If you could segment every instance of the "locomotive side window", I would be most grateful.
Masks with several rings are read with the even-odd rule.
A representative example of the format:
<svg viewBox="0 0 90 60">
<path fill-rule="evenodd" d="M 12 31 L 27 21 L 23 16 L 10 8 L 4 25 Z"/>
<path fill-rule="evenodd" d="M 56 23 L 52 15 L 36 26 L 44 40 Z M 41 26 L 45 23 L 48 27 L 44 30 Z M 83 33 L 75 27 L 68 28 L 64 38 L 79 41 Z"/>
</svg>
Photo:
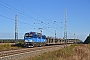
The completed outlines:
<svg viewBox="0 0 90 60">
<path fill-rule="evenodd" d="M 42 39 L 46 39 L 46 36 L 42 36 Z"/>
<path fill-rule="evenodd" d="M 40 39 L 41 39 L 41 36 L 40 35 L 36 36 Z"/>
<path fill-rule="evenodd" d="M 33 38 L 37 38 L 37 37 L 36 33 L 33 37 Z"/>
</svg>

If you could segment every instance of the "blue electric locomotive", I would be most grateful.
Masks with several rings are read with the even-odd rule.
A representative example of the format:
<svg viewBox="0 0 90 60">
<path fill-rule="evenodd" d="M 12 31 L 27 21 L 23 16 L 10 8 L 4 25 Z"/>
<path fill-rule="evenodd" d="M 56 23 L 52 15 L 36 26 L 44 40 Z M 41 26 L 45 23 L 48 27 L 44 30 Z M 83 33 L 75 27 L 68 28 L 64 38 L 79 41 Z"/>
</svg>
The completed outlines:
<svg viewBox="0 0 90 60">
<path fill-rule="evenodd" d="M 28 47 L 41 46 L 45 46 L 46 44 L 46 36 L 41 34 L 42 33 L 30 32 L 29 33 L 25 33 L 24 38 L 24 46 Z"/>
</svg>

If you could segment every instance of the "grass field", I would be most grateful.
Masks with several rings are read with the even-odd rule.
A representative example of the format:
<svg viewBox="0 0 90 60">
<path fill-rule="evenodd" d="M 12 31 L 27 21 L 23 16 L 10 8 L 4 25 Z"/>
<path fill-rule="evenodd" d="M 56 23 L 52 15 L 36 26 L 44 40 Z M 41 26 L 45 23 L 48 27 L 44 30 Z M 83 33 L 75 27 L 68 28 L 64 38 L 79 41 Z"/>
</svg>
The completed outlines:
<svg viewBox="0 0 90 60">
<path fill-rule="evenodd" d="M 51 52 L 46 52 L 39 56 L 34 57 L 30 57 L 26 59 L 23 60 L 90 60 L 90 45 L 88 44 L 89 45 L 85 44 L 74 44 L 68 47 L 64 48 L 63 48 L 59 50 Z"/>
<path fill-rule="evenodd" d="M 17 45 L 12 45 L 9 43 L 3 43 L 5 44 L 0 44 L 0 51 L 4 51 L 17 49 L 22 48 L 22 44 L 20 43 Z"/>
</svg>

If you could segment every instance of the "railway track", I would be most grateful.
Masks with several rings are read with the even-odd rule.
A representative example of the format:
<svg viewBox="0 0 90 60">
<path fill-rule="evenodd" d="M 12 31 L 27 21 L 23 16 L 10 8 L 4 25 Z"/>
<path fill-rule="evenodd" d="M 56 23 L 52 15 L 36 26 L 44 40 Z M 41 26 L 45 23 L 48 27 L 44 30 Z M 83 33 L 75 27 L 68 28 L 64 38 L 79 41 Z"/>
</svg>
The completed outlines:
<svg viewBox="0 0 90 60">
<path fill-rule="evenodd" d="M 54 45 L 52 46 L 45 46 L 41 47 L 29 48 L 25 48 L 16 50 L 4 51 L 0 52 L 0 60 L 6 60 L 4 58 L 8 57 L 8 58 L 12 56 L 20 55 L 28 53 L 36 53 L 45 51 L 50 50 L 55 50 L 53 49 L 64 47 L 64 45 Z"/>
</svg>

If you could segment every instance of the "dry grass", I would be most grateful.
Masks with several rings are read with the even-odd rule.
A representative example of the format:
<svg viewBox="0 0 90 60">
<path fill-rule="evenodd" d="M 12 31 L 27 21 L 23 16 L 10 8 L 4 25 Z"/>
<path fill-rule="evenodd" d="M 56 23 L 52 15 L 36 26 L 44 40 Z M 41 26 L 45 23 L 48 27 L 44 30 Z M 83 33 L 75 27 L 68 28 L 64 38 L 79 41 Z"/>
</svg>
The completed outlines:
<svg viewBox="0 0 90 60">
<path fill-rule="evenodd" d="M 10 45 L 12 44 L 7 43 L 3 44 L 0 44 L 0 51 L 11 50 L 20 48 L 18 47 Z"/>
<path fill-rule="evenodd" d="M 59 50 L 51 52 L 46 52 L 39 56 L 34 57 L 30 57 L 30 58 L 24 60 L 90 60 L 90 45 L 81 44 L 79 45 L 74 45 L 76 44 L 69 46 L 70 47 L 63 48 Z"/>
</svg>

